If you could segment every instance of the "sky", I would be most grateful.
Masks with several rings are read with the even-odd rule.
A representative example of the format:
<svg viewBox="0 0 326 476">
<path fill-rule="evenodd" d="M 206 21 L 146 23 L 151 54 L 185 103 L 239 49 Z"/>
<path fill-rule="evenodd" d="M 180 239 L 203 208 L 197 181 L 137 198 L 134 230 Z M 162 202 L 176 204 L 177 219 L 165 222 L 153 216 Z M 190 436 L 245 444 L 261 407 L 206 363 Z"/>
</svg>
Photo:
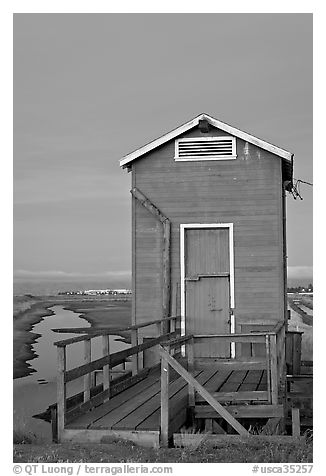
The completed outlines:
<svg viewBox="0 0 326 476">
<path fill-rule="evenodd" d="M 119 158 L 203 112 L 287 150 L 295 154 L 294 177 L 312 183 L 313 150 L 312 145 L 312 14 L 306 14 L 80 14 L 29 14 L 14 14 L 14 279 L 82 279 L 86 277 L 105 279 L 118 275 L 129 280 L 131 265 L 131 222 L 130 175 L 119 167 Z M 287 197 L 287 230 L 289 278 L 312 277 L 312 186 L 301 184 L 302 201 Z"/>
</svg>

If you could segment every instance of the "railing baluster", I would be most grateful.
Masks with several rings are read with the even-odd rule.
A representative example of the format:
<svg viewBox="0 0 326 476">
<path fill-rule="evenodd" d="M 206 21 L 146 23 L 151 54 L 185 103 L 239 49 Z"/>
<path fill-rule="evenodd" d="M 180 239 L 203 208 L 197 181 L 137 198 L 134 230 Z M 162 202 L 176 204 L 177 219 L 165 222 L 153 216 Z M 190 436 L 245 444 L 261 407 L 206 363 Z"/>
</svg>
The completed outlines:
<svg viewBox="0 0 326 476">
<path fill-rule="evenodd" d="M 176 331 L 176 319 L 171 319 L 170 322 L 170 331 L 171 333 Z"/>
<path fill-rule="evenodd" d="M 162 334 L 162 322 L 158 322 L 156 325 L 157 332 L 157 336 L 163 335 Z"/>
<path fill-rule="evenodd" d="M 142 350 L 138 355 L 138 371 L 142 370 L 144 367 L 144 353 Z M 138 335 L 138 345 L 139 345 L 143 344 L 143 336 Z"/>
<path fill-rule="evenodd" d="M 269 335 L 266 335 L 265 337 L 266 351 L 266 370 L 267 384 L 268 400 L 270 404 L 272 400 L 271 397 L 271 381 L 270 362 L 270 342 Z"/>
<path fill-rule="evenodd" d="M 168 447 L 169 429 L 169 365 L 164 355 L 162 355 L 161 358 L 161 436 L 160 434 L 161 440 L 161 447 Z M 165 349 L 169 352 L 169 347 Z"/>
<path fill-rule="evenodd" d="M 292 435 L 296 437 L 300 437 L 300 409 L 296 407 L 292 407 L 291 411 L 292 425 Z"/>
<path fill-rule="evenodd" d="M 66 346 L 62 347 L 58 347 L 58 354 L 57 352 L 58 360 L 57 388 L 57 422 L 58 442 L 60 442 L 62 434 L 64 430 L 65 423 L 66 401 L 66 386 L 65 382 L 66 360 Z"/>
<path fill-rule="evenodd" d="M 132 355 L 132 374 L 133 376 L 137 374 L 138 372 L 138 351 L 136 354 Z M 132 347 L 134 347 L 138 345 L 138 329 L 133 329 L 131 332 L 131 343 Z"/>
<path fill-rule="evenodd" d="M 276 335 L 270 335 L 270 360 L 271 388 L 271 403 L 273 404 L 277 404 L 278 402 L 278 380 L 277 357 Z"/>
<path fill-rule="evenodd" d="M 90 398 L 91 377 L 91 372 L 84 376 L 84 402 L 88 401 Z M 84 341 L 84 363 L 86 364 L 91 362 L 91 339 L 89 339 Z"/>
<path fill-rule="evenodd" d="M 192 337 L 191 339 L 187 341 L 186 345 L 187 353 L 188 371 L 189 373 L 193 373 L 194 369 L 194 338 Z M 194 407 L 195 405 L 195 391 L 194 387 L 189 384 L 188 385 L 188 403 L 189 407 Z"/>
<path fill-rule="evenodd" d="M 106 390 L 110 388 L 110 368 L 109 364 L 103 367 L 103 390 Z M 110 354 L 110 346 L 109 335 L 103 335 L 102 338 L 103 357 L 105 356 L 109 356 Z M 109 400 L 109 395 L 108 398 Z"/>
</svg>

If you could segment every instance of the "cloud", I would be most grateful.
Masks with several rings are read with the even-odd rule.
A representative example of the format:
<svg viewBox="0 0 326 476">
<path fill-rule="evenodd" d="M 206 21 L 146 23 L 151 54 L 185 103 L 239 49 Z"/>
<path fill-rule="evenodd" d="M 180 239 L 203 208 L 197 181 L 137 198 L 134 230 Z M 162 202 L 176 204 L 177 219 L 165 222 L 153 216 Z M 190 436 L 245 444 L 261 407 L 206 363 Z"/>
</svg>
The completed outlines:
<svg viewBox="0 0 326 476">
<path fill-rule="evenodd" d="M 41 270 L 35 271 L 29 270 L 19 269 L 14 271 L 14 279 L 80 279 L 88 279 L 93 278 L 97 279 L 108 278 L 130 278 L 131 274 L 130 270 L 105 271 L 94 273 L 84 272 L 68 272 L 60 270 Z"/>
<path fill-rule="evenodd" d="M 288 269 L 288 278 L 292 279 L 299 278 L 312 278 L 313 276 L 313 267 L 311 266 L 289 266 Z"/>
</svg>

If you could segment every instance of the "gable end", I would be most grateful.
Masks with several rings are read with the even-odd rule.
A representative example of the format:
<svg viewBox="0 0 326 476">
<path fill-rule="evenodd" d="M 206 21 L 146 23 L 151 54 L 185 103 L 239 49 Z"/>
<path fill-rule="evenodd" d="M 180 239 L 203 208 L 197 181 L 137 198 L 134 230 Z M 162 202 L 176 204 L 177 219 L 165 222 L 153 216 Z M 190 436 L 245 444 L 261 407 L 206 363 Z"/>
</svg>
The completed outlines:
<svg viewBox="0 0 326 476">
<path fill-rule="evenodd" d="M 178 137 L 182 134 L 195 127 L 202 121 L 207 121 L 210 125 L 223 131 L 230 135 L 248 142 L 270 152 L 275 155 L 280 157 L 291 163 L 293 155 L 289 152 L 274 145 L 269 143 L 220 121 L 206 114 L 202 114 L 164 135 L 129 154 L 120 160 L 120 166 L 124 168 L 127 167 L 129 171 L 130 169 L 131 162 L 167 142 Z"/>
</svg>

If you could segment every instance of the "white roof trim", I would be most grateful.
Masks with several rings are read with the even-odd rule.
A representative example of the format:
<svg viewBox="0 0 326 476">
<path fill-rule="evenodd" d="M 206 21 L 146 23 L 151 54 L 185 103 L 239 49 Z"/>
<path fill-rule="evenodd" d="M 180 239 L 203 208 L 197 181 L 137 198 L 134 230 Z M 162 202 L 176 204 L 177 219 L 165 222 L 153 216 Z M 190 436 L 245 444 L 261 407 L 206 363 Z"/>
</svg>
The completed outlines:
<svg viewBox="0 0 326 476">
<path fill-rule="evenodd" d="M 232 135 L 257 146 L 279 156 L 284 159 L 291 161 L 292 155 L 291 153 L 285 150 L 267 142 L 222 122 L 206 114 L 200 114 L 195 118 L 173 130 L 123 157 L 120 161 L 120 166 L 125 167 L 134 160 L 156 148 L 180 135 L 194 127 L 197 126 L 200 120 L 207 120 L 211 125 Z"/>
</svg>

